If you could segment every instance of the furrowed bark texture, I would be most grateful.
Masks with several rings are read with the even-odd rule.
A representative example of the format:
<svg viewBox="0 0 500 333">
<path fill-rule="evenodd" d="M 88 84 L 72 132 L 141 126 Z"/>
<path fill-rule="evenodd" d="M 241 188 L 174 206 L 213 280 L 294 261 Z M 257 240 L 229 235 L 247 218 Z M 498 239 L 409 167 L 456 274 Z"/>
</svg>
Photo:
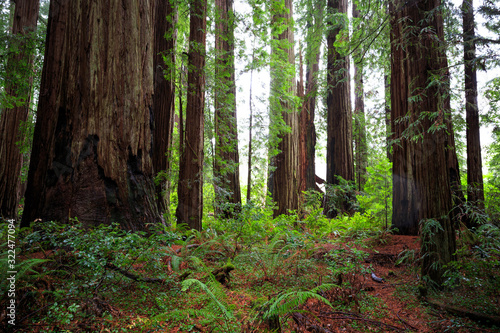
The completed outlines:
<svg viewBox="0 0 500 333">
<path fill-rule="evenodd" d="M 327 84 L 328 88 L 327 95 L 327 170 L 326 183 L 335 185 L 339 183 L 337 176 L 339 176 L 346 180 L 354 180 L 353 150 L 352 143 L 352 116 L 350 99 L 349 76 L 349 64 L 348 57 L 341 54 L 335 48 L 334 43 L 341 30 L 347 22 L 336 21 L 338 22 L 329 22 L 331 29 L 327 37 Z M 327 4 L 329 10 L 333 13 L 347 13 L 347 0 L 328 0 Z M 325 205 L 325 214 L 331 218 L 335 215 L 331 208 Z"/>
<path fill-rule="evenodd" d="M 300 154 L 300 191 L 313 190 L 317 189 L 316 181 L 315 160 L 315 156 L 316 134 L 314 122 L 317 92 L 318 85 L 317 78 L 319 71 L 320 45 L 322 37 L 323 11 L 323 6 L 317 2 L 312 3 L 308 2 L 308 10 L 315 13 L 309 15 L 307 24 L 306 67 L 306 84 L 302 108 L 300 115 L 300 125 L 299 129 L 300 133 L 301 150 Z"/>
<path fill-rule="evenodd" d="M 228 216 L 231 210 L 225 203 L 241 205 L 241 192 L 239 178 L 239 166 L 238 137 L 236 111 L 236 93 L 234 59 L 234 35 L 235 21 L 233 9 L 233 0 L 216 0 L 216 30 L 215 37 L 216 59 L 215 125 L 216 135 L 215 158 L 215 204 L 216 213 Z"/>
<path fill-rule="evenodd" d="M 468 202 L 472 203 L 480 208 L 484 208 L 484 197 L 482 167 L 479 118 L 477 95 L 476 55 L 475 46 L 475 28 L 473 4 L 473 0 L 464 0 L 462 5 L 463 23 L 464 49 L 465 83 L 466 120 L 467 162 L 467 181 L 468 185 L 467 192 Z"/>
<path fill-rule="evenodd" d="M 271 127 L 270 131 L 277 131 L 277 137 L 270 142 L 277 143 L 278 153 L 270 160 L 275 169 L 272 173 L 272 196 L 277 205 L 274 215 L 288 214 L 290 210 L 298 210 L 299 162 L 299 118 L 293 98 L 296 94 L 296 86 L 294 70 L 294 56 L 293 9 L 292 0 L 271 0 L 273 41 L 272 46 L 272 58 L 274 63 L 271 67 L 271 94 L 270 99 Z M 276 30 L 280 25 L 285 25 L 280 34 Z"/>
<path fill-rule="evenodd" d="M 177 223 L 186 224 L 192 229 L 201 230 L 202 226 L 203 200 L 203 169 L 204 115 L 205 93 L 204 95 L 205 79 L 204 75 L 205 59 L 206 31 L 206 10 L 207 4 L 206 0 L 192 0 L 190 8 L 190 26 L 187 87 L 186 123 L 184 149 L 181 157 L 179 175 L 178 193 L 179 203 L 176 211 Z"/>
<path fill-rule="evenodd" d="M 364 101 L 363 64 L 355 62 L 354 67 L 355 100 L 354 113 L 355 124 L 354 125 L 355 162 L 355 167 L 356 183 L 358 191 L 362 191 L 366 182 L 366 176 L 367 158 L 368 154 L 367 150 L 366 131 L 366 125 Z M 353 18 L 360 18 L 360 13 L 355 2 L 353 5 L 352 10 Z M 359 48 L 357 54 L 360 51 Z"/>
<path fill-rule="evenodd" d="M 172 138 L 175 109 L 175 55 L 176 33 L 175 26 L 177 19 L 177 14 L 172 1 L 160 0 L 155 0 L 155 14 L 154 61 L 154 89 L 153 106 L 154 114 L 153 167 L 155 174 L 163 171 L 168 173 L 170 165 L 169 161 L 170 157 L 170 149 L 172 145 Z M 168 210 L 169 196 L 169 179 L 162 178 L 160 182 L 156 187 L 157 204 L 160 212 L 164 212 Z"/>
<path fill-rule="evenodd" d="M 87 224 L 94 224 L 117 222 L 124 228 L 134 230 L 144 229 L 148 223 L 157 223 L 159 217 L 155 202 L 151 160 L 152 138 L 153 55 L 152 6 L 150 1 L 115 0 L 105 1 L 62 0 L 51 2 L 45 60 L 42 78 L 39 106 L 27 189 L 25 214 L 22 221 L 24 225 L 35 219 L 66 221 L 74 217 Z"/>
<path fill-rule="evenodd" d="M 443 67 L 445 56 L 443 37 L 443 21 L 440 13 L 437 9 L 441 0 L 422 0 L 409 3 L 398 0 L 392 11 L 396 18 L 392 22 L 396 40 L 392 43 L 393 59 L 392 90 L 392 107 L 397 116 L 392 118 L 397 122 L 402 116 L 409 120 L 397 130 L 407 130 L 400 137 L 405 144 L 402 150 L 394 154 L 394 164 L 404 159 L 406 163 L 397 166 L 411 166 L 411 175 L 396 173 L 404 169 L 394 168 L 394 186 L 395 205 L 409 203 L 406 211 L 398 211 L 402 214 L 393 216 L 393 224 L 399 223 L 408 230 L 417 229 L 420 222 L 423 255 L 422 274 L 428 276 L 435 282 L 441 282 L 443 270 L 442 265 L 451 261 L 456 248 L 454 229 L 449 215 L 452 205 L 450 178 L 447 162 L 447 139 L 445 113 L 446 99 L 449 93 L 446 79 L 441 79 L 448 69 Z M 401 58 L 401 54 L 394 48 L 406 51 L 405 57 Z M 397 220 L 403 217 L 409 221 Z M 437 78 L 443 81 L 433 81 L 429 83 Z M 398 88 L 402 93 L 397 93 Z"/>
<path fill-rule="evenodd" d="M 21 194 L 21 169 L 23 162 L 23 155 L 18 144 L 22 144 L 25 138 L 21 128 L 22 124 L 28 120 L 29 107 L 31 98 L 34 50 L 33 40 L 38 18 L 39 0 L 18 0 L 15 5 L 12 29 L 13 37 L 9 46 L 9 55 L 6 71 L 7 85 L 5 89 L 6 99 L 13 99 L 10 103 L 5 99 L 2 103 L 2 108 L 0 116 L 0 217 L 14 220 L 17 216 L 17 208 Z M 12 107 L 5 105 L 13 103 Z"/>
</svg>

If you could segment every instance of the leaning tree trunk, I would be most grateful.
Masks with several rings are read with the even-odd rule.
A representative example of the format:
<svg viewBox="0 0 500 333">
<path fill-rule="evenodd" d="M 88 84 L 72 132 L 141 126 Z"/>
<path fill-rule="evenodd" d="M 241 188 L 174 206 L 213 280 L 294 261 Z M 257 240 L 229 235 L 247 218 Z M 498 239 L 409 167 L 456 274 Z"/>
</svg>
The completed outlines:
<svg viewBox="0 0 500 333">
<path fill-rule="evenodd" d="M 15 219 L 17 215 L 17 207 L 22 194 L 20 190 L 21 184 L 21 169 L 23 162 L 23 155 L 21 148 L 24 143 L 25 137 L 22 127 L 28 118 L 31 96 L 33 73 L 33 62 L 35 47 L 34 41 L 39 10 L 39 0 L 18 0 L 15 5 L 12 29 L 12 38 L 9 44 L 9 56 L 6 69 L 7 86 L 5 88 L 5 96 L 2 101 L 2 109 L 0 113 L 0 217 Z"/>
<path fill-rule="evenodd" d="M 178 190 L 178 204 L 176 215 L 178 224 L 187 224 L 191 229 L 202 230 L 203 201 L 203 165 L 204 157 L 203 153 L 204 133 L 204 109 L 205 95 L 204 91 L 205 81 L 204 75 L 206 36 L 206 14 L 207 0 L 192 0 L 190 8 L 190 25 L 187 90 L 186 120 L 184 148 L 182 152 L 180 163 Z"/>
<path fill-rule="evenodd" d="M 298 149 L 299 128 L 299 118 L 294 100 L 296 88 L 294 70 L 294 56 L 293 9 L 292 0 L 271 0 L 273 41 L 272 46 L 272 54 L 273 64 L 271 68 L 270 125 L 271 145 L 277 145 L 278 153 L 271 158 L 273 170 L 272 175 L 272 196 L 277 205 L 274 215 L 287 214 L 291 211 L 298 209 L 299 163 Z M 282 122 L 285 126 L 280 125 Z"/>
<path fill-rule="evenodd" d="M 216 59 L 215 106 L 215 123 L 216 139 L 214 168 L 215 188 L 215 212 L 224 216 L 230 216 L 232 211 L 241 205 L 241 195 L 239 175 L 238 135 L 236 113 L 236 92 L 234 58 L 234 37 L 235 19 L 233 9 L 233 0 L 216 0 L 216 26 L 215 37 Z M 232 207 L 226 203 L 232 204 Z"/>
<path fill-rule="evenodd" d="M 466 122 L 467 158 L 467 201 L 480 208 L 484 208 L 484 197 L 482 167 L 480 136 L 479 117 L 477 95 L 476 57 L 475 46 L 475 26 L 474 17 L 473 0 L 464 0 L 462 5 L 463 21 L 465 81 Z M 470 222 L 469 227 L 474 226 Z"/>
<path fill-rule="evenodd" d="M 339 176 L 346 180 L 350 181 L 354 180 L 353 150 L 352 143 L 352 116 L 350 99 L 349 76 L 349 64 L 348 57 L 339 53 L 335 48 L 334 43 L 341 30 L 345 27 L 346 23 L 341 18 L 336 21 L 329 21 L 330 29 L 327 38 L 327 119 L 327 184 L 331 184 L 335 185 L 339 183 L 338 178 Z M 347 13 L 347 0 L 328 0 L 328 7 L 331 12 Z M 325 214 L 329 217 L 333 217 L 338 213 L 326 201 L 325 208 Z"/>
<path fill-rule="evenodd" d="M 443 66 L 446 57 L 443 39 L 443 21 L 439 10 L 440 0 L 421 0 L 410 4 L 399 0 L 392 13 L 401 18 L 392 21 L 394 35 L 401 38 L 393 46 L 393 60 L 401 64 L 401 68 L 393 66 L 394 71 L 391 82 L 394 86 L 391 94 L 401 87 L 401 77 L 408 83 L 400 93 L 392 96 L 392 108 L 401 110 L 403 105 L 407 111 L 406 116 L 408 123 L 402 136 L 405 142 L 402 153 L 394 154 L 394 164 L 397 159 L 407 158 L 406 165 L 411 167 L 411 178 L 400 178 L 398 184 L 407 190 L 414 189 L 411 193 L 405 191 L 394 193 L 395 199 L 399 194 L 401 199 L 413 199 L 406 216 L 410 219 L 411 227 L 418 229 L 420 224 L 423 260 L 421 273 L 439 284 L 442 280 L 443 265 L 452 260 L 456 248 L 454 229 L 449 215 L 452 205 L 450 178 L 447 161 L 447 144 L 448 139 L 445 110 L 449 86 L 444 74 L 449 70 Z M 406 51 L 404 58 L 394 49 L 398 47 Z"/>
<path fill-rule="evenodd" d="M 83 223 L 96 225 L 117 222 L 124 228 L 134 230 L 144 229 L 146 225 L 160 221 L 154 198 L 154 186 L 152 178 L 151 144 L 152 138 L 153 53 L 152 6 L 150 1 L 114 0 L 105 1 L 63 0 L 51 2 L 46 50 L 32 156 L 26 195 L 26 206 L 22 222 L 24 226 L 35 219 L 66 221 L 71 218 L 76 218 Z"/>
<path fill-rule="evenodd" d="M 161 172 L 168 174 L 170 163 L 170 149 L 172 145 L 172 138 L 175 110 L 175 58 L 176 30 L 175 26 L 177 19 L 177 14 L 172 1 L 159 0 L 155 0 L 155 14 L 154 61 L 154 95 L 153 100 L 154 122 L 153 151 L 153 168 L 156 175 L 160 174 L 159 178 L 159 182 L 156 186 L 156 190 L 157 202 L 160 212 L 168 211 L 169 195 L 169 186 L 170 182 L 168 177 L 161 176 Z"/>
</svg>

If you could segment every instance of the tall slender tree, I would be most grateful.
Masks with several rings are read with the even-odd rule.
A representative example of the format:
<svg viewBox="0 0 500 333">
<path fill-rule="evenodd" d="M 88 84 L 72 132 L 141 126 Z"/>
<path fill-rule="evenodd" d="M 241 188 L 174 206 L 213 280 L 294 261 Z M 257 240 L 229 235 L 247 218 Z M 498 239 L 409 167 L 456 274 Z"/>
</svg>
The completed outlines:
<svg viewBox="0 0 500 333">
<path fill-rule="evenodd" d="M 348 7 L 346 0 L 328 0 L 327 5 L 330 19 L 328 23 L 327 48 L 327 151 L 327 173 L 326 180 L 327 184 L 339 184 L 338 177 L 341 177 L 346 180 L 354 180 L 353 150 L 352 143 L 352 115 L 350 99 L 349 76 L 349 65 L 348 56 L 342 53 L 336 48 L 334 44 L 339 35 L 343 31 L 347 31 L 347 20 L 346 16 Z M 337 212 L 330 205 L 325 205 L 325 214 L 332 218 Z"/>
<path fill-rule="evenodd" d="M 234 39 L 235 19 L 233 5 L 233 0 L 216 0 L 216 15 L 215 46 L 216 50 L 215 111 L 215 128 L 216 134 L 214 170 L 215 182 L 216 212 L 227 216 L 234 207 L 230 207 L 227 203 L 237 206 L 241 205 L 241 193 L 239 175 L 238 135 L 236 113 L 236 91 L 234 57 Z"/>
<path fill-rule="evenodd" d="M 175 62 L 176 32 L 175 26 L 177 19 L 177 13 L 172 0 L 153 0 L 155 5 L 154 68 L 154 91 L 153 100 L 154 122 L 153 151 L 153 167 L 155 174 L 168 171 L 170 164 L 170 149 L 172 145 L 172 138 L 175 110 Z M 166 177 L 160 177 L 159 182 L 156 186 L 157 203 L 161 213 L 168 209 L 169 187 L 169 179 Z"/>
<path fill-rule="evenodd" d="M 22 129 L 23 124 L 27 121 L 30 107 L 33 76 L 33 60 L 35 52 L 35 34 L 39 12 L 39 0 L 18 0 L 15 5 L 12 29 L 12 37 L 9 44 L 9 56 L 6 71 L 7 85 L 5 89 L 5 97 L 2 101 L 0 113 L 0 217 L 17 218 L 17 208 L 21 195 L 21 169 L 23 162 L 23 155 L 21 149 L 25 136 Z"/>
<path fill-rule="evenodd" d="M 456 248 L 454 229 L 449 215 L 452 205 L 450 178 L 447 161 L 447 126 L 445 120 L 445 107 L 449 86 L 444 76 L 447 70 L 444 66 L 445 53 L 443 37 L 443 20 L 439 9 L 441 0 L 418 0 L 410 3 L 398 0 L 391 4 L 392 23 L 392 38 L 391 49 L 392 55 L 391 102 L 396 139 L 400 141 L 394 148 L 393 224 L 403 233 L 417 233 L 420 227 L 423 257 L 422 266 L 422 274 L 439 283 L 442 279 L 443 265 L 451 261 Z"/>
<path fill-rule="evenodd" d="M 323 14 L 325 1 L 311 0 L 306 3 L 306 48 L 305 52 L 306 74 L 306 83 L 304 97 L 300 117 L 300 171 L 300 191 L 313 190 L 317 190 L 316 180 L 315 159 L 316 131 L 314 121 L 316 106 L 316 102 L 318 87 L 319 62 L 320 58 L 320 49 L 323 32 Z"/>
<path fill-rule="evenodd" d="M 481 153 L 480 136 L 479 115 L 477 95 L 477 78 L 476 71 L 477 63 L 475 47 L 475 28 L 473 0 L 464 0 L 462 5 L 463 25 L 465 80 L 465 97 L 466 121 L 467 125 L 466 129 L 467 151 L 467 201 L 475 205 L 480 208 L 484 208 L 484 197 Z"/>
<path fill-rule="evenodd" d="M 193 0 L 190 4 L 190 27 L 189 42 L 188 65 L 186 116 L 186 121 L 184 144 L 180 162 L 178 190 L 178 206 L 176 211 L 177 223 L 188 225 L 191 229 L 202 230 L 203 198 L 203 168 L 204 154 L 203 150 L 204 132 L 205 78 L 204 74 L 206 41 L 206 18 L 207 0 Z"/>
<path fill-rule="evenodd" d="M 356 184 L 358 191 L 362 191 L 366 182 L 366 172 L 368 152 L 367 152 L 366 129 L 366 121 L 364 103 L 364 67 L 362 62 L 363 48 L 357 48 L 354 54 L 354 106 L 354 133 L 355 155 L 355 170 Z M 357 7 L 357 4 L 354 0 L 352 7 L 352 18 L 359 21 L 360 17 L 360 12 Z M 358 27 L 362 30 L 362 24 Z"/>
<path fill-rule="evenodd" d="M 289 211 L 298 209 L 298 191 L 299 177 L 298 172 L 299 168 L 298 143 L 299 134 L 298 132 L 299 118 L 295 99 L 296 93 L 295 73 L 294 66 L 295 62 L 294 49 L 293 14 L 292 0 L 270 0 L 270 7 L 272 18 L 271 28 L 272 38 L 270 112 L 270 121 L 271 145 L 277 145 L 278 152 L 271 160 L 271 165 L 274 169 L 272 173 L 272 196 L 278 207 L 274 212 L 275 216 L 288 213 Z"/>
<path fill-rule="evenodd" d="M 154 198 L 153 170 L 151 162 L 153 73 L 153 7 L 151 1 L 115 0 L 103 1 L 64 0 L 50 2 L 49 23 L 37 121 L 22 224 L 27 225 L 35 219 L 66 221 L 74 217 L 87 224 L 119 222 L 124 228 L 133 230 L 144 229 L 148 223 L 158 223 L 159 216 Z"/>
</svg>

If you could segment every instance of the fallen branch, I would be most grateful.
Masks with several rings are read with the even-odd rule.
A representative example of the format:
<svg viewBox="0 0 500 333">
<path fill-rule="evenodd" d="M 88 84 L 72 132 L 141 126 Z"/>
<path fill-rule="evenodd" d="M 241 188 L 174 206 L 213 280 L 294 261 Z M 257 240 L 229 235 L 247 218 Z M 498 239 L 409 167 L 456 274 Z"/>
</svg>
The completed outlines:
<svg viewBox="0 0 500 333">
<path fill-rule="evenodd" d="M 341 313 L 343 312 L 336 311 L 336 312 L 331 314 L 341 314 L 343 315 L 336 317 L 329 316 L 323 315 L 318 315 L 316 316 L 321 317 L 333 320 L 354 320 L 366 322 L 372 324 L 379 326 L 381 326 L 397 331 L 405 331 L 405 329 L 378 321 L 361 317 L 358 315 L 352 316 L 351 313 L 347 313 L 343 314 Z"/>
<path fill-rule="evenodd" d="M 498 316 L 490 315 L 473 311 L 455 306 L 442 303 L 436 300 L 426 299 L 427 303 L 435 307 L 446 311 L 455 315 L 463 317 L 467 317 L 475 321 L 479 321 L 483 323 L 488 323 L 492 325 L 500 325 L 500 317 Z"/>
<path fill-rule="evenodd" d="M 168 284 L 169 282 L 163 279 L 155 278 L 150 278 L 142 277 L 131 272 L 120 268 L 111 263 L 107 262 L 109 263 L 106 263 L 105 268 L 107 268 L 113 271 L 115 271 L 119 273 L 128 278 L 138 282 L 157 283 L 164 284 Z"/>
</svg>

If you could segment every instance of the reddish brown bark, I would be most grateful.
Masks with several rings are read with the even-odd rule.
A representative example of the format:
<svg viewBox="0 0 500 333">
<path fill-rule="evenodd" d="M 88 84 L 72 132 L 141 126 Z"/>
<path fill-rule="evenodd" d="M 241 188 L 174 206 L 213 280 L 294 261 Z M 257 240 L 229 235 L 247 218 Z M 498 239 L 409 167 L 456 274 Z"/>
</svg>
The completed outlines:
<svg viewBox="0 0 500 333">
<path fill-rule="evenodd" d="M 364 104 L 364 85 L 363 64 L 359 61 L 355 61 L 354 68 L 355 101 L 354 110 L 354 133 L 355 155 L 355 167 L 356 183 L 358 191 L 362 191 L 366 182 L 367 153 L 366 130 L 366 124 Z M 352 13 L 354 18 L 360 18 L 360 13 L 355 2 L 353 2 Z M 360 57 L 360 49 L 357 50 L 356 58 Z"/>
<path fill-rule="evenodd" d="M 329 22 L 330 28 L 327 38 L 327 85 L 328 89 L 327 94 L 327 174 L 326 181 L 329 184 L 338 184 L 337 175 L 346 180 L 354 180 L 353 150 L 352 143 L 352 116 L 350 99 L 349 76 L 349 64 L 348 57 L 339 53 L 336 49 L 334 45 L 335 40 L 346 23 L 339 21 L 334 22 Z M 328 0 L 328 7 L 331 12 L 347 13 L 347 0 Z M 331 208 L 325 205 L 325 214 L 331 217 L 335 214 Z"/>
<path fill-rule="evenodd" d="M 9 47 L 9 56 L 6 77 L 8 79 L 5 91 L 7 97 L 2 103 L 2 108 L 0 116 L 0 217 L 16 219 L 17 215 L 17 208 L 21 194 L 21 169 L 23 162 L 23 155 L 19 147 L 25 139 L 21 128 L 22 124 L 28 120 L 28 116 L 31 96 L 33 69 L 34 47 L 33 43 L 38 18 L 39 6 L 39 0 L 18 0 L 15 5 L 12 29 L 12 38 Z"/>
<path fill-rule="evenodd" d="M 296 94 L 295 76 L 290 73 L 295 63 L 293 42 L 294 44 L 293 21 L 293 6 L 291 0 L 271 0 L 273 38 L 272 49 L 272 56 L 274 64 L 271 68 L 271 85 L 270 108 L 271 125 L 270 132 L 277 132 L 275 139 L 271 139 L 272 144 L 277 144 L 278 154 L 272 158 L 271 165 L 276 168 L 272 173 L 272 196 L 277 205 L 274 215 L 287 214 L 298 209 L 299 163 L 298 148 L 299 130 L 299 118 L 293 98 Z M 280 127 L 281 118 L 287 129 Z M 278 30 L 282 24 L 285 27 L 280 34 Z"/>
<path fill-rule="evenodd" d="M 448 139 L 445 112 L 448 85 L 446 79 L 430 84 L 430 80 L 443 77 L 447 70 L 444 66 L 446 57 L 443 40 L 443 21 L 439 10 L 440 0 L 420 0 L 410 3 L 398 1 L 391 7 L 391 12 L 394 16 L 392 22 L 392 70 L 391 87 L 393 118 L 396 138 L 401 140 L 394 148 L 394 183 L 393 202 L 394 206 L 393 225 L 402 227 L 401 231 L 415 232 L 420 226 L 422 237 L 422 274 L 439 283 L 443 272 L 443 265 L 452 260 L 455 249 L 455 235 L 449 214 L 452 207 L 450 179 L 447 160 L 447 145 Z"/>
<path fill-rule="evenodd" d="M 235 19 L 233 11 L 233 0 L 216 0 L 216 27 L 215 36 L 216 58 L 215 107 L 215 123 L 216 137 L 214 171 L 216 213 L 228 216 L 234 207 L 230 207 L 226 203 L 232 204 L 237 206 L 241 205 L 241 193 L 239 175 L 238 135 L 236 113 L 236 93 L 234 59 L 234 37 Z"/>
<path fill-rule="evenodd" d="M 155 31 L 154 54 L 154 87 L 153 108 L 154 112 L 153 161 L 153 167 L 155 174 L 162 172 L 168 172 L 169 168 L 170 150 L 172 143 L 172 138 L 175 109 L 175 55 L 176 35 L 175 24 L 177 20 L 177 13 L 171 1 L 159 0 L 155 0 Z M 168 209 L 169 187 L 169 179 L 162 176 L 160 182 L 156 187 L 156 193 L 158 207 L 162 213 Z"/>
<path fill-rule="evenodd" d="M 475 28 L 473 4 L 473 0 L 464 0 L 462 5 L 463 21 L 464 50 L 465 98 L 466 119 L 467 161 L 467 181 L 468 185 L 467 192 L 467 201 L 480 208 L 484 208 L 484 196 L 482 166 L 479 118 L 477 95 L 477 86 L 475 41 Z M 469 227 L 474 226 L 469 223 Z"/>
<path fill-rule="evenodd" d="M 192 0 L 190 8 L 190 26 L 187 89 L 186 122 L 184 148 L 181 156 L 178 189 L 178 206 L 176 211 L 177 223 L 186 224 L 192 229 L 202 230 L 203 200 L 203 165 L 204 157 L 203 153 L 204 129 L 205 79 L 204 75 L 206 35 L 206 0 Z"/>
<path fill-rule="evenodd" d="M 147 224 L 159 222 L 159 217 L 153 197 L 154 189 L 152 178 L 151 144 L 152 140 L 153 50 L 153 37 L 152 6 L 149 1 L 116 0 L 104 1 L 63 0 L 51 2 L 50 7 L 46 50 L 32 156 L 26 194 L 26 205 L 22 221 L 25 226 L 35 219 L 66 221 L 70 218 L 76 218 L 87 224 L 118 222 L 123 228 L 135 230 L 144 229 Z"/>
</svg>

